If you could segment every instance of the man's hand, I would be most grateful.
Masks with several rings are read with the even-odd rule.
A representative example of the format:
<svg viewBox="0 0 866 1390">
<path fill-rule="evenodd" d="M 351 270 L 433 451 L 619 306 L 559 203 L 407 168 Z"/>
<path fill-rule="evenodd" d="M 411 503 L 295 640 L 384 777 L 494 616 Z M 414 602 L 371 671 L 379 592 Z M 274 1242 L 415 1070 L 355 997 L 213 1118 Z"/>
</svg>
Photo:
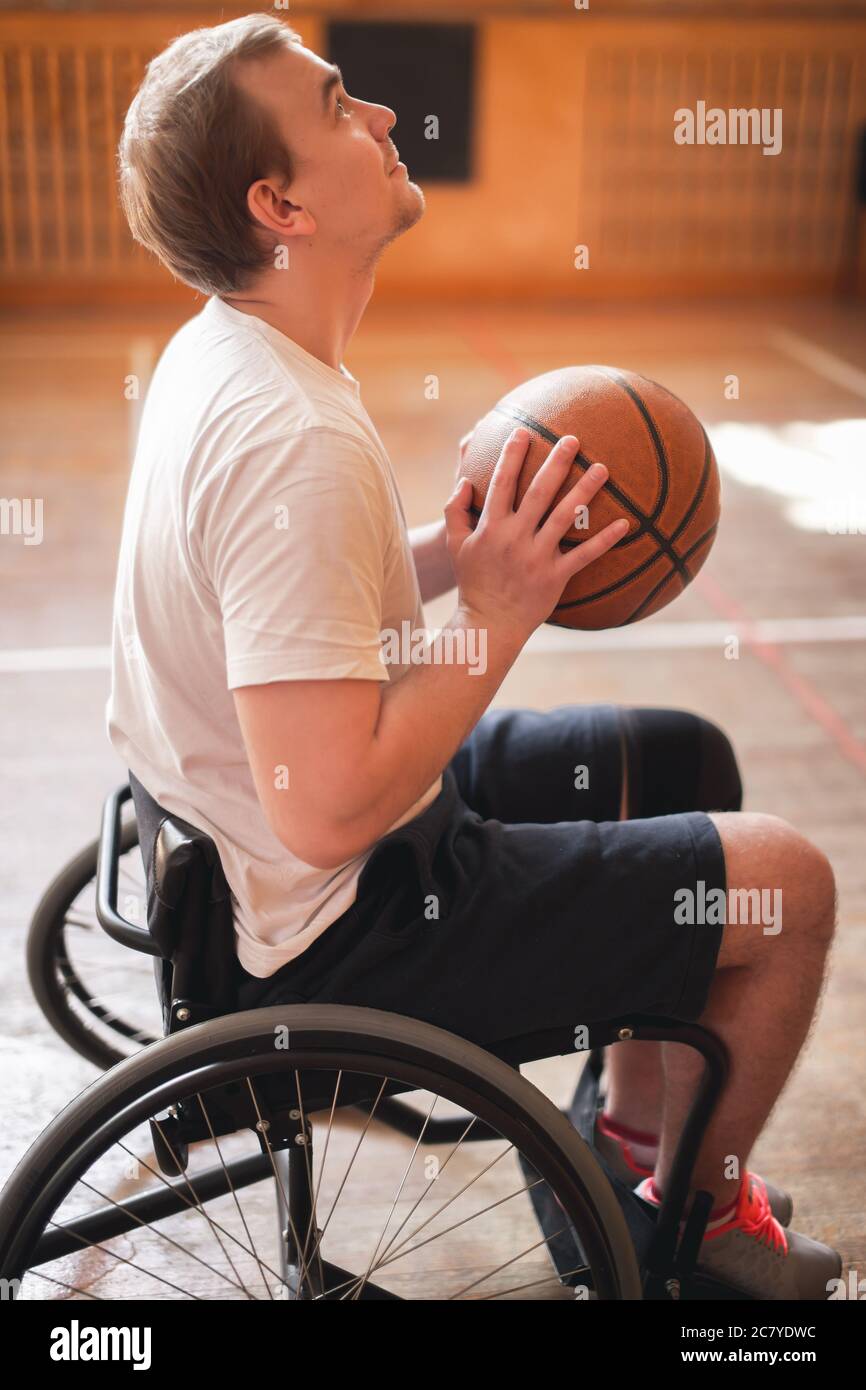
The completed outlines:
<svg viewBox="0 0 866 1390">
<path fill-rule="evenodd" d="M 563 485 L 580 445 L 575 436 L 565 436 L 558 441 L 532 481 L 518 508 L 514 508 L 517 486 L 529 442 L 529 432 L 518 427 L 506 442 L 494 471 L 477 526 L 471 514 L 472 488 L 465 478 L 459 482 L 445 510 L 448 533 L 448 547 L 457 581 L 461 606 L 481 625 L 514 632 L 523 642 L 553 612 L 570 578 L 604 554 L 626 534 L 629 524 L 625 517 L 613 522 L 589 540 L 563 554 L 559 543 L 573 525 L 577 507 L 587 505 L 600 489 L 609 474 L 603 464 L 594 464 L 571 488 L 554 508 L 553 502 Z"/>
</svg>

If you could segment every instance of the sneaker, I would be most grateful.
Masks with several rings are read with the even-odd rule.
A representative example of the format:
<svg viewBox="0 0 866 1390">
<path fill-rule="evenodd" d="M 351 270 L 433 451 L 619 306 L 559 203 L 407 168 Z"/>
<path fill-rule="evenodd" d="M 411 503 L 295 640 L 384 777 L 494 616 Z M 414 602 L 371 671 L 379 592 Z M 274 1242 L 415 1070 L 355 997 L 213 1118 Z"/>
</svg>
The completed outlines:
<svg viewBox="0 0 866 1390">
<path fill-rule="evenodd" d="M 598 1124 L 600 1109 L 596 1116 L 593 1138 L 593 1145 L 616 1176 L 624 1183 L 633 1188 L 641 1181 L 653 1175 L 653 1169 L 645 1167 L 636 1161 L 628 1144 L 601 1132 Z M 750 1173 L 751 1180 L 763 1185 L 774 1218 L 785 1228 L 789 1225 L 793 1211 L 793 1200 L 790 1194 L 763 1179 L 758 1174 Z"/>
<path fill-rule="evenodd" d="M 808 1301 L 827 1300 L 829 1282 L 841 1276 L 842 1258 L 834 1249 L 793 1231 L 785 1231 L 773 1215 L 768 1201 L 766 1185 L 753 1174 L 747 1172 L 741 1185 L 734 1216 L 707 1233 L 702 1241 L 696 1269 L 758 1300 L 780 1301 L 789 1300 Z M 650 1185 L 647 1179 L 638 1188 L 637 1195 L 654 1205 L 659 1204 L 642 1190 Z"/>
</svg>

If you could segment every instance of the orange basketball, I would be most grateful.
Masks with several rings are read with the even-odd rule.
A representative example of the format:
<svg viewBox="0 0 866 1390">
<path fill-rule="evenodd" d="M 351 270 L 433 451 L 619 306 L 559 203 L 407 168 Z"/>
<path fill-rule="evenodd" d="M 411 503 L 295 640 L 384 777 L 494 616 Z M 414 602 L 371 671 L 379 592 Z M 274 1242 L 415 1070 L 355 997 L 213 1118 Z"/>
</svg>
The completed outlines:
<svg viewBox="0 0 866 1390">
<path fill-rule="evenodd" d="M 603 462 L 609 470 L 609 479 L 563 540 L 562 547 L 580 544 L 619 516 L 627 517 L 631 528 L 614 548 L 571 579 L 548 623 L 580 629 L 610 628 L 632 623 L 665 607 L 685 588 L 707 559 L 719 520 L 719 477 L 715 457 L 702 425 L 684 403 L 660 385 L 637 374 L 605 366 L 566 366 L 531 379 L 507 393 L 475 427 L 464 453 L 462 471 L 473 484 L 472 510 L 479 516 L 491 475 L 509 436 L 517 425 L 525 426 L 531 435 L 517 490 L 518 504 L 558 438 L 574 434 L 581 446 L 557 502 L 593 462 Z"/>
</svg>

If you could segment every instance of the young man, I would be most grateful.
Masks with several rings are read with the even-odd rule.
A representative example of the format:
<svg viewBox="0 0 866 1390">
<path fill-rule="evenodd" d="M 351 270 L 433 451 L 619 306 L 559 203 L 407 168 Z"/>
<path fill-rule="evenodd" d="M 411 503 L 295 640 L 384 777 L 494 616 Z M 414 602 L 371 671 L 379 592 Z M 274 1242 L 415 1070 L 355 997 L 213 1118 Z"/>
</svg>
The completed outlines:
<svg viewBox="0 0 866 1390">
<path fill-rule="evenodd" d="M 795 1062 L 815 1011 L 834 923 L 834 880 L 828 860 L 785 822 L 742 812 L 737 762 L 723 733 L 691 713 L 599 706 L 483 713 L 528 638 L 553 608 L 569 574 L 591 563 L 624 533 L 617 523 L 566 556 L 558 547 L 579 503 L 590 503 L 605 475 L 585 476 L 551 512 L 578 441 L 561 439 L 517 510 L 513 496 L 526 445 L 517 436 L 505 446 L 480 521 L 473 528 L 468 483 L 456 486 L 441 521 L 409 534 L 388 458 L 342 358 L 372 292 L 375 266 L 385 247 L 421 217 L 425 201 L 390 140 L 394 111 L 347 94 L 340 75 L 273 17 L 254 16 L 183 36 L 152 63 L 128 114 L 120 149 L 122 198 L 133 234 L 208 302 L 168 345 L 150 385 L 130 487 L 117 582 L 109 735 L 128 768 L 157 802 L 213 836 L 236 904 L 239 1008 L 316 998 L 414 1014 L 482 1043 L 540 1028 L 644 1011 L 700 1020 L 727 1042 L 733 1073 L 693 1176 L 716 1200 L 699 1262 L 759 1298 L 823 1298 L 841 1266 L 836 1252 L 786 1230 L 791 1201 L 746 1169 L 747 1156 Z M 700 1062 L 686 1047 L 613 1047 L 598 1145 L 650 1202 L 663 1191 Z M 487 663 L 383 661 L 381 633 L 423 628 L 422 601 L 457 588 L 447 639 L 484 634 Z M 780 890 L 785 929 L 678 921 L 676 894 Z"/>
</svg>

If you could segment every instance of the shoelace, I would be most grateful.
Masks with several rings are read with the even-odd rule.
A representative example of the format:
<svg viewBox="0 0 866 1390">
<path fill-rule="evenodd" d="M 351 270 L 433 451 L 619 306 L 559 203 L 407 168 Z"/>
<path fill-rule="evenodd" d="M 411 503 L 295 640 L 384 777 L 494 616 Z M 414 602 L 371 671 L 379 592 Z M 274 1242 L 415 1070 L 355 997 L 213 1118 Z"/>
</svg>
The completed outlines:
<svg viewBox="0 0 866 1390">
<path fill-rule="evenodd" d="M 731 1226 L 737 1226 L 747 1234 L 775 1250 L 787 1255 L 788 1245 L 783 1229 L 773 1215 L 764 1181 L 754 1174 L 748 1173 L 741 1198 Z M 708 1234 L 708 1239 L 730 1227 L 726 1226 Z"/>
</svg>

